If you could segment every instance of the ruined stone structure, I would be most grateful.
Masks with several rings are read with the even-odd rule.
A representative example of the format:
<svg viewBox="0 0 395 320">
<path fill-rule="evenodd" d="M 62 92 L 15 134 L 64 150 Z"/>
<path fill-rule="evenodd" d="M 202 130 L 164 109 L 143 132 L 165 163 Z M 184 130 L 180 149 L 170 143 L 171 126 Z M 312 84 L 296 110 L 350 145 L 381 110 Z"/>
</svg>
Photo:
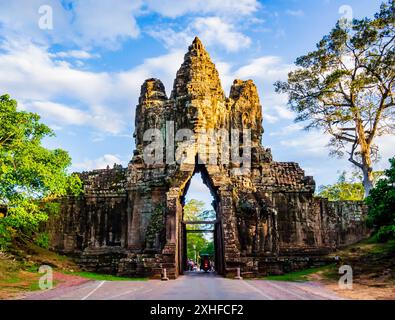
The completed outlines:
<svg viewBox="0 0 395 320">
<path fill-rule="evenodd" d="M 50 222 L 53 249 L 74 255 L 81 265 L 90 270 L 125 275 L 143 275 L 160 278 L 161 270 L 166 267 L 169 277 L 174 278 L 183 273 L 186 264 L 185 225 L 183 221 L 183 202 L 192 176 L 199 171 L 215 199 L 213 205 L 217 215 L 215 226 L 216 267 L 219 274 L 232 275 L 239 266 L 244 276 L 251 276 L 282 272 L 321 263 L 323 255 L 336 248 L 362 239 L 368 233 L 362 220 L 367 211 L 361 203 L 349 202 L 332 203 L 314 196 L 315 183 L 312 177 L 307 177 L 297 163 L 281 163 L 273 161 L 271 151 L 262 146 L 262 110 L 254 81 L 235 80 L 227 97 L 222 89 L 218 73 L 201 42 L 197 37 L 191 45 L 177 74 L 170 97 L 166 94 L 164 86 L 159 79 L 149 79 L 144 82 L 136 112 L 135 134 L 136 149 L 127 169 L 118 166 L 81 174 L 85 190 L 83 197 L 62 199 L 61 214 Z M 196 138 L 211 130 L 221 133 L 214 139 L 230 139 L 232 147 L 225 151 L 212 141 Z M 230 152 L 238 157 L 242 154 L 247 142 L 250 148 L 251 166 L 235 161 L 227 161 Z M 145 162 L 144 153 L 147 148 L 163 148 L 163 157 L 151 163 Z M 187 140 L 177 132 L 186 128 L 193 131 L 195 140 Z M 229 134 L 233 129 L 238 129 L 236 148 Z M 245 128 L 250 130 L 250 141 L 244 133 Z M 226 159 L 208 163 L 207 159 Z M 183 152 L 175 152 L 179 147 Z"/>
</svg>

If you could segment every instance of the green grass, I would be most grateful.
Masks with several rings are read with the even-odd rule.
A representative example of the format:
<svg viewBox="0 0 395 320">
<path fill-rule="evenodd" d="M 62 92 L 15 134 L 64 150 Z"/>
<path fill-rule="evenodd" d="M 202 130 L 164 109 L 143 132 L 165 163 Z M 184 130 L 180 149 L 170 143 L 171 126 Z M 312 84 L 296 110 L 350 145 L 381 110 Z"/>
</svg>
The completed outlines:
<svg viewBox="0 0 395 320">
<path fill-rule="evenodd" d="M 314 268 L 311 268 L 293 272 L 281 275 L 273 275 L 262 278 L 265 280 L 279 281 L 294 282 L 300 282 L 309 281 L 308 276 L 316 273 L 321 272 L 324 274 L 330 274 L 332 269 L 333 265 L 330 265 L 326 266 Z"/>
<path fill-rule="evenodd" d="M 21 281 L 21 279 L 18 274 L 12 274 L 14 273 L 10 274 L 9 275 L 7 279 L 3 280 L 5 283 L 12 284 L 17 283 Z"/>
<path fill-rule="evenodd" d="M 147 278 L 139 278 L 125 277 L 117 276 L 113 275 L 101 274 L 90 272 L 80 271 L 82 272 L 76 272 L 70 273 L 72 272 L 67 272 L 67 274 L 77 275 L 78 276 L 94 280 L 105 281 L 146 281 L 149 279 Z"/>
</svg>

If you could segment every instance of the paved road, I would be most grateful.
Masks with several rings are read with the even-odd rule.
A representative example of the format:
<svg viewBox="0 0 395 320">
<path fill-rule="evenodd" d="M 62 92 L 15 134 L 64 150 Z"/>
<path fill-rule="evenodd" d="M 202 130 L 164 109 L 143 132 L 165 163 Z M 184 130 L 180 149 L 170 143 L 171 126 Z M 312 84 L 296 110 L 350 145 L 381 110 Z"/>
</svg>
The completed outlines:
<svg viewBox="0 0 395 320">
<path fill-rule="evenodd" d="M 174 280 L 164 282 L 156 280 L 142 281 L 91 281 L 75 286 L 59 288 L 43 292 L 38 292 L 27 296 L 26 299 L 94 300 L 214 300 L 329 300 L 341 299 L 340 297 L 316 283 L 309 282 L 303 283 L 270 281 L 258 280 L 235 280 L 223 278 L 214 274 L 196 273 L 191 273 Z"/>
</svg>

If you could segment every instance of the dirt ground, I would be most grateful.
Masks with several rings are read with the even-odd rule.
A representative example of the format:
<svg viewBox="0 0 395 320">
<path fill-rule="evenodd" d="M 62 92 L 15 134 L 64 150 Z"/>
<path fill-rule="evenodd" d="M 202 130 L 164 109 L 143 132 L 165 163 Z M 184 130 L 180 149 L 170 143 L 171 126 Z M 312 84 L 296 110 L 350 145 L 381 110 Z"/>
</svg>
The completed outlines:
<svg viewBox="0 0 395 320">
<path fill-rule="evenodd" d="M 319 281 L 324 284 L 327 288 L 348 299 L 365 300 L 395 300 L 395 241 L 389 242 L 384 244 L 372 243 L 368 240 L 346 248 L 335 253 L 331 256 L 336 256 L 340 259 L 338 266 L 334 266 L 329 272 L 321 272 L 308 276 L 312 281 Z M 338 271 L 339 265 L 348 265 L 352 267 L 353 273 L 353 284 L 352 289 L 341 289 L 338 284 L 339 275 Z"/>
<path fill-rule="evenodd" d="M 43 275 L 38 273 L 38 267 L 42 265 L 48 265 L 54 268 L 53 279 L 55 286 L 70 286 L 88 281 L 87 279 L 73 275 L 66 274 L 63 272 L 70 272 L 79 271 L 78 266 L 73 263 L 70 259 L 66 257 L 41 248 L 31 243 L 17 243 L 9 253 L 0 252 L 0 299 L 16 299 L 23 298 L 25 293 L 39 290 L 39 278 Z"/>
</svg>

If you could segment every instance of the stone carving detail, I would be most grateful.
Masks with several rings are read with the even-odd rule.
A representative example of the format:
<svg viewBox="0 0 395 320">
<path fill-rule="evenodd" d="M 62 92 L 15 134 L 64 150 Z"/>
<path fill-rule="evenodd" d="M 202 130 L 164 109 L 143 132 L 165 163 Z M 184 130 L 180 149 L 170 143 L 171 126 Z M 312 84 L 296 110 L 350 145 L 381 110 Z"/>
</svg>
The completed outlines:
<svg viewBox="0 0 395 320">
<path fill-rule="evenodd" d="M 314 197 L 315 183 L 312 177 L 307 177 L 297 163 L 282 163 L 273 161 L 271 150 L 264 148 L 262 141 L 263 129 L 262 124 L 263 116 L 257 89 L 252 80 L 235 80 L 227 97 L 222 88 L 218 72 L 200 40 L 196 38 L 191 45 L 176 76 L 172 92 L 168 98 L 161 80 L 149 79 L 144 82 L 136 109 L 135 132 L 136 149 L 127 168 L 115 167 L 80 174 L 85 186 L 84 197 L 62 199 L 62 209 L 59 217 L 50 221 L 49 226 L 52 236 L 52 248 L 68 253 L 72 253 L 86 269 L 128 275 L 146 275 L 159 278 L 162 268 L 166 268 L 171 279 L 176 277 L 183 271 L 183 245 L 182 240 L 183 199 L 193 173 L 200 172 L 215 199 L 214 204 L 217 215 L 216 238 L 216 266 L 221 274 L 232 274 L 238 266 L 246 276 L 281 272 L 319 262 L 318 256 L 337 247 L 362 239 L 368 233 L 361 220 L 367 209 L 360 203 L 330 203 L 326 200 Z M 237 174 L 242 165 L 229 161 L 202 164 L 202 159 L 224 159 L 230 155 L 217 146 L 199 138 L 211 130 L 224 130 L 228 132 L 238 129 L 242 141 L 235 152 L 239 154 L 244 142 L 243 129 L 251 129 L 251 167 L 242 175 Z M 163 139 L 163 160 L 148 164 L 144 159 L 144 149 L 150 145 L 152 136 L 156 139 Z M 181 137 L 177 137 L 177 130 L 186 128 L 191 130 L 195 138 L 184 153 L 174 156 L 174 150 L 185 143 Z M 180 163 L 181 156 L 187 156 L 187 161 Z M 215 136 L 216 142 L 223 137 Z"/>
</svg>

